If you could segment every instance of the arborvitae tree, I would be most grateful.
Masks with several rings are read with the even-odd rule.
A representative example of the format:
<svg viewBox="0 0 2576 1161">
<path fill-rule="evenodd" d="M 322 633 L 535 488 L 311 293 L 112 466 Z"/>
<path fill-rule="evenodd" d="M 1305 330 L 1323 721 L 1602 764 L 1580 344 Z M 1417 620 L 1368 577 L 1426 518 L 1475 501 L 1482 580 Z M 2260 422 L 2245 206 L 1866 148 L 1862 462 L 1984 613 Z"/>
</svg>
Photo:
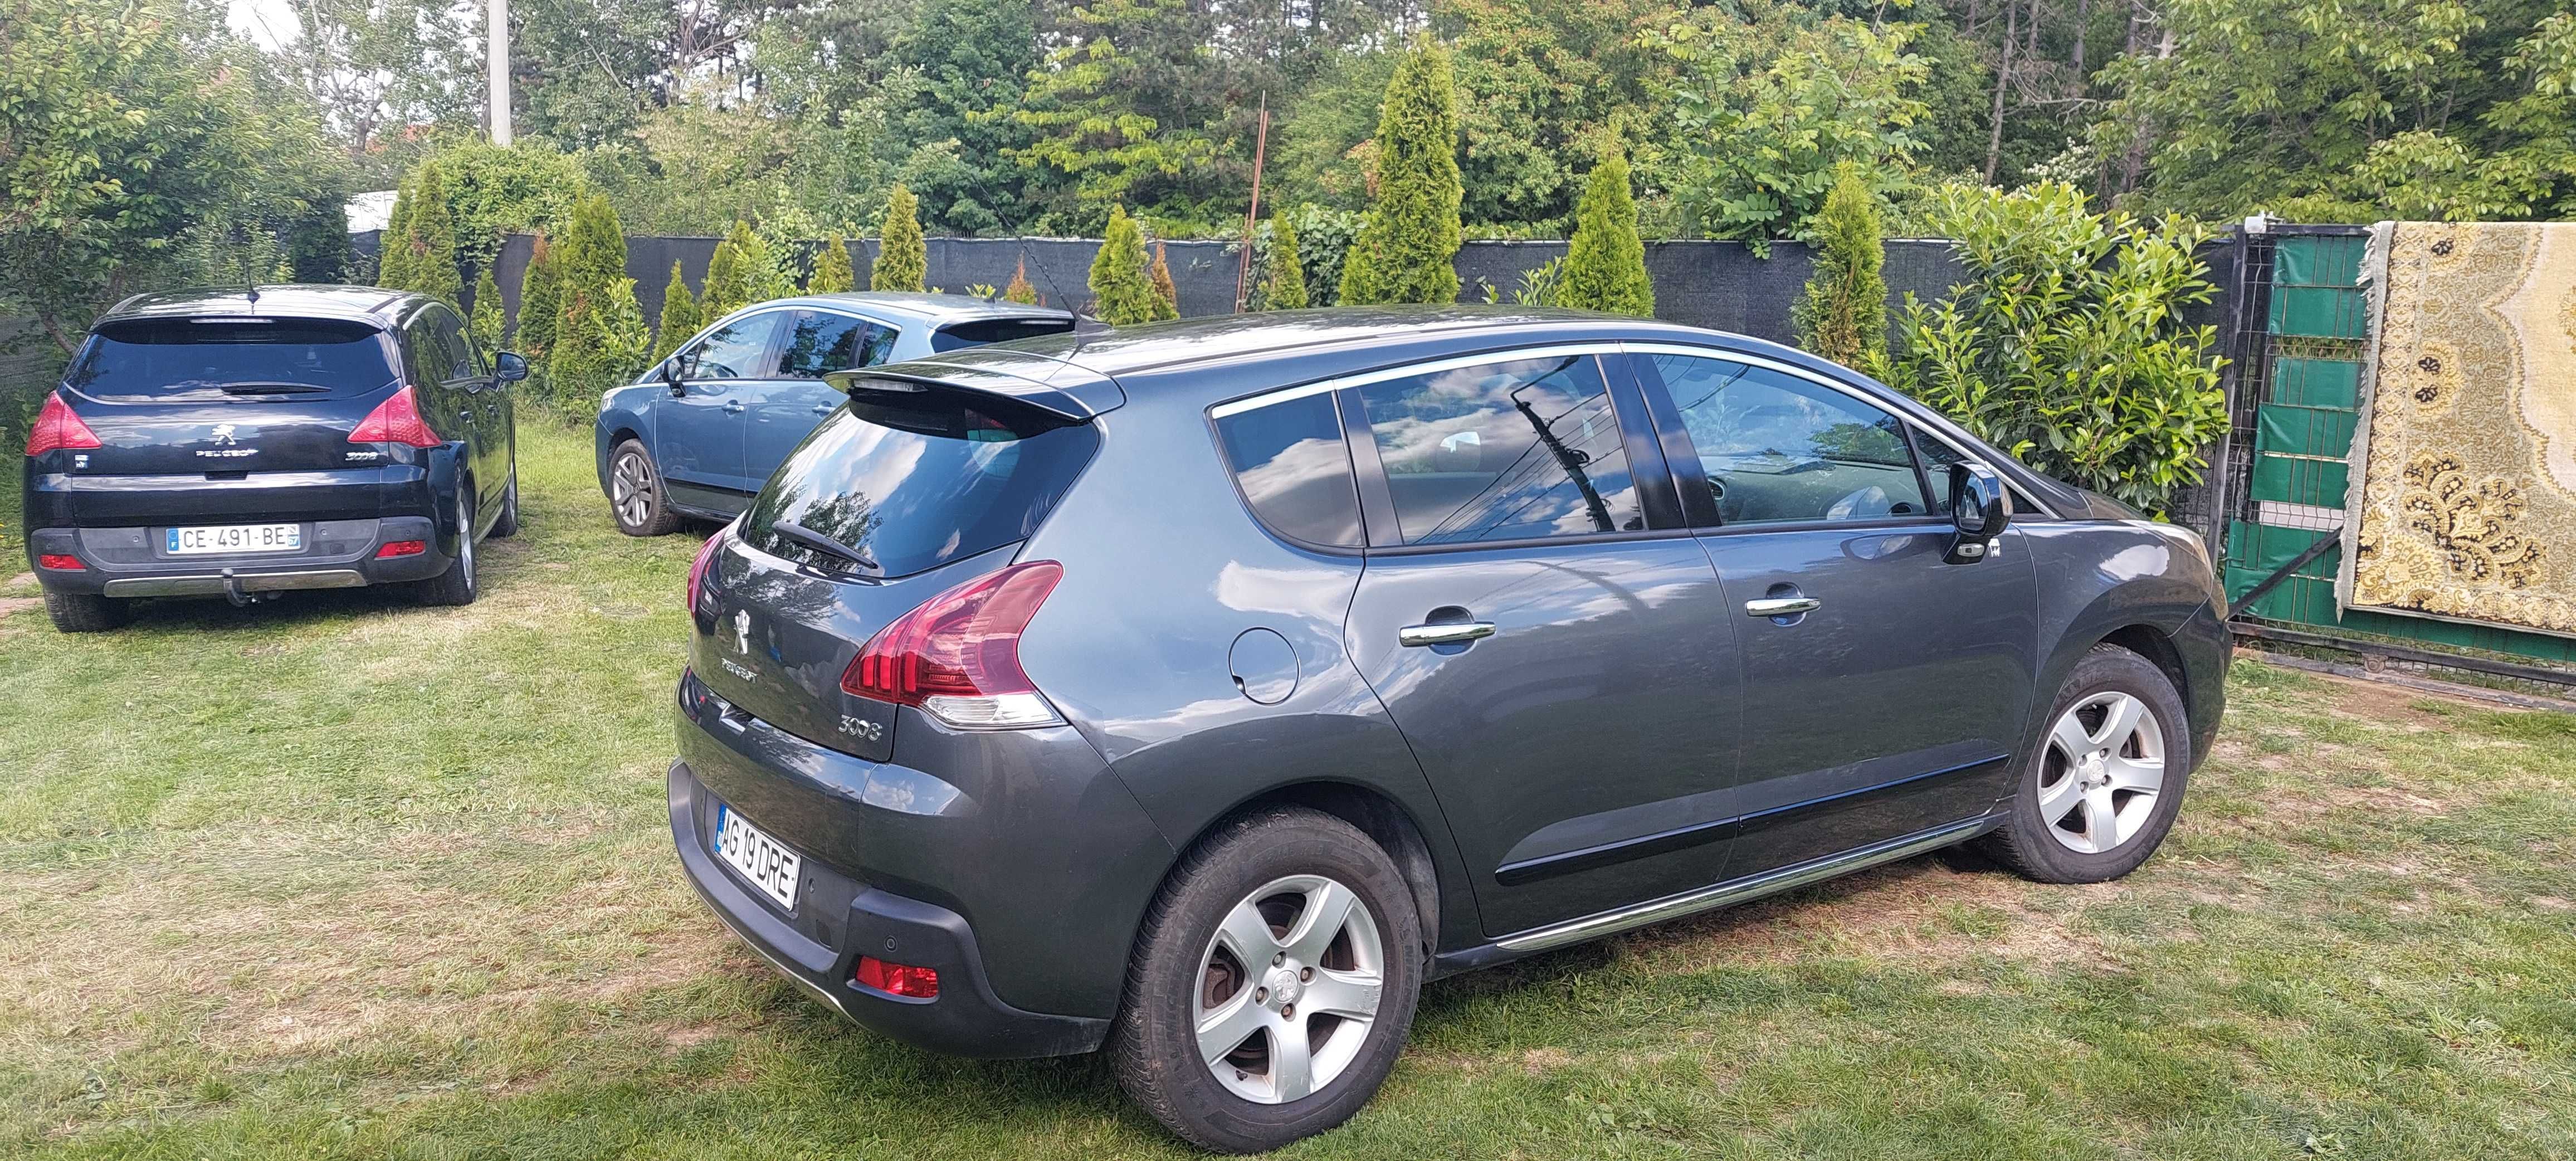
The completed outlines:
<svg viewBox="0 0 2576 1161">
<path fill-rule="evenodd" d="M 1459 127 L 1452 63 L 1447 50 L 1427 38 L 1417 43 L 1397 65 L 1383 99 L 1377 139 L 1378 187 L 1368 215 L 1345 264 L 1338 297 L 1343 304 L 1455 302 L 1460 285 L 1453 261 L 1460 244 L 1461 185 L 1456 155 Z"/>
<path fill-rule="evenodd" d="M 626 248 L 622 227 L 612 204 L 605 195 L 590 195 L 575 202 L 568 227 L 559 243 L 555 257 L 565 296 L 564 309 L 568 316 L 578 303 L 603 295 L 615 282 L 626 277 Z"/>
<path fill-rule="evenodd" d="M 1005 300 L 1026 305 L 1036 305 L 1039 301 L 1039 296 L 1027 278 L 1025 257 L 1018 262 L 1014 275 L 1002 293 Z"/>
<path fill-rule="evenodd" d="M 407 174 L 398 181 L 395 200 L 390 210 L 386 226 L 378 232 L 379 260 L 377 285 L 391 289 L 403 289 L 409 286 L 411 254 L 408 247 L 400 243 L 408 234 L 409 219 L 416 203 L 413 193 L 414 175 Z"/>
<path fill-rule="evenodd" d="M 1876 198 L 1860 165 L 1848 161 L 1839 167 L 1836 180 L 1815 220 L 1813 274 L 1793 312 L 1793 324 L 1802 347 L 1824 358 L 1852 366 L 1885 353 L 1887 326 L 1883 229 Z"/>
<path fill-rule="evenodd" d="M 674 352 L 704 325 L 698 301 L 692 296 L 685 279 L 681 263 L 675 259 L 665 290 L 654 347 L 649 361 L 658 362 Z"/>
<path fill-rule="evenodd" d="M 488 353 L 501 349 L 504 320 L 502 297 L 490 264 L 485 264 L 476 281 L 468 322 L 469 333 L 479 348 Z"/>
<path fill-rule="evenodd" d="M 577 299 L 565 315 L 562 336 L 550 361 L 551 390 L 559 403 L 576 415 L 594 414 L 600 393 L 631 378 L 646 365 L 653 344 L 633 292 L 633 280 L 622 277 Z"/>
<path fill-rule="evenodd" d="M 453 221 L 446 202 L 446 183 L 434 160 L 422 163 L 412 188 L 417 205 L 409 212 L 400 244 L 409 251 L 406 267 L 407 288 L 453 305 L 462 299 L 462 279 L 457 265 Z"/>
<path fill-rule="evenodd" d="M 549 239 L 542 234 L 534 238 L 530 262 L 524 271 L 516 321 L 515 340 L 520 351 L 540 367 L 553 345 L 562 308 L 562 282 Z"/>
<path fill-rule="evenodd" d="M 1178 319 L 1177 290 L 1169 268 L 1166 244 L 1159 240 L 1155 243 L 1153 260 L 1148 272 L 1149 283 L 1154 292 L 1157 309 L 1155 320 Z"/>
<path fill-rule="evenodd" d="M 1309 305 L 1304 269 L 1298 253 L 1296 231 L 1286 212 L 1278 212 L 1272 218 L 1272 238 L 1260 293 L 1262 308 L 1272 310 L 1302 309 Z"/>
<path fill-rule="evenodd" d="M 918 209 L 916 197 L 901 184 L 892 190 L 881 231 L 880 249 L 871 272 L 871 290 L 921 292 L 926 286 L 926 245 L 918 219 Z"/>
<path fill-rule="evenodd" d="M 748 254 L 761 245 L 747 223 L 737 220 L 730 234 L 715 249 L 700 293 L 701 325 L 722 317 L 751 302 L 751 273 L 747 261 Z"/>
<path fill-rule="evenodd" d="M 816 294 L 846 292 L 855 289 L 854 269 L 848 253 L 846 239 L 836 232 L 829 235 L 818 254 L 806 288 L 808 293 Z"/>
<path fill-rule="evenodd" d="M 1131 325 L 1155 320 L 1162 305 L 1148 275 L 1141 231 L 1121 206 L 1114 206 L 1099 250 L 1089 272 L 1089 286 L 1094 296 L 1093 316 L 1112 325 Z"/>
<path fill-rule="evenodd" d="M 1655 293 L 1646 267 L 1630 180 L 1630 168 L 1622 150 L 1614 145 L 1593 169 L 1578 207 L 1578 224 L 1565 257 L 1556 293 L 1557 304 L 1641 317 L 1653 315 Z"/>
</svg>

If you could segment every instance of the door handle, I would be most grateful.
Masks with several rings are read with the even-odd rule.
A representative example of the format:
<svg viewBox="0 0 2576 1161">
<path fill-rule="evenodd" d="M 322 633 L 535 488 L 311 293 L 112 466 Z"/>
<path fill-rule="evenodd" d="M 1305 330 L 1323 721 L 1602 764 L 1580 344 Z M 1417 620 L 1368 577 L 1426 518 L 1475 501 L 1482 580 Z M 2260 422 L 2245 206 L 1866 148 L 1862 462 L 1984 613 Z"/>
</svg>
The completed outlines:
<svg viewBox="0 0 2576 1161">
<path fill-rule="evenodd" d="M 1795 616 L 1811 612 L 1821 607 L 1822 601 L 1809 596 L 1765 598 L 1749 600 L 1744 604 L 1748 616 L 1760 618 Z"/>
<path fill-rule="evenodd" d="M 1422 624 L 1403 627 L 1399 631 L 1399 641 L 1402 646 L 1413 647 L 1466 643 L 1492 636 L 1498 631 L 1492 622 L 1471 621 Z"/>
<path fill-rule="evenodd" d="M 730 400 L 722 405 L 722 411 L 733 414 L 740 414 L 746 410 L 745 404 L 737 400 Z"/>
<path fill-rule="evenodd" d="M 812 409 L 815 414 L 820 415 L 829 415 L 836 409 L 836 405 L 830 404 L 817 404 Z"/>
</svg>

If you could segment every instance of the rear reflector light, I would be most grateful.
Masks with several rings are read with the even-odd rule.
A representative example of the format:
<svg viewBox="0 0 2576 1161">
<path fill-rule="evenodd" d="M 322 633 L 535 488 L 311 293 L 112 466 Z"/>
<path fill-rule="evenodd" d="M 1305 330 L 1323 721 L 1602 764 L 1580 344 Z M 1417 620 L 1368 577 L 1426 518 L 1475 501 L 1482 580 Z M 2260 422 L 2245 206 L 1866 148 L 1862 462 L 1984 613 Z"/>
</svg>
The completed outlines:
<svg viewBox="0 0 2576 1161">
<path fill-rule="evenodd" d="M 387 542 L 381 546 L 375 555 L 379 559 L 416 555 L 422 554 L 426 548 L 425 542 L 418 540 L 399 541 Z"/>
<path fill-rule="evenodd" d="M 704 578 L 716 553 L 733 526 L 728 525 L 707 539 L 697 554 L 687 575 L 686 588 L 686 607 L 693 617 L 698 609 Z"/>
<path fill-rule="evenodd" d="M 31 456 L 58 449 L 93 449 L 102 447 L 101 442 L 84 422 L 58 394 L 49 392 L 31 429 L 25 453 Z"/>
<path fill-rule="evenodd" d="M 1052 560 L 1021 563 L 945 591 L 884 628 L 871 639 L 843 673 L 842 690 L 854 696 L 921 708 L 953 727 L 1010 728 L 1055 724 L 1062 720 L 1022 670 L 1017 652 L 1021 634 L 1063 575 L 1061 566 Z"/>
<path fill-rule="evenodd" d="M 925 999 L 937 998 L 939 989 L 938 973 L 933 968 L 889 963 L 869 956 L 860 956 L 851 978 L 859 985 L 898 996 Z"/>
<path fill-rule="evenodd" d="M 69 554 L 58 554 L 48 553 L 38 555 L 39 567 L 52 570 L 71 571 L 84 571 L 84 565 L 76 556 Z"/>
<path fill-rule="evenodd" d="M 351 443 L 392 443 L 424 448 L 437 446 L 444 442 L 427 424 L 419 411 L 413 388 L 405 385 L 372 410 L 347 437 Z"/>
</svg>

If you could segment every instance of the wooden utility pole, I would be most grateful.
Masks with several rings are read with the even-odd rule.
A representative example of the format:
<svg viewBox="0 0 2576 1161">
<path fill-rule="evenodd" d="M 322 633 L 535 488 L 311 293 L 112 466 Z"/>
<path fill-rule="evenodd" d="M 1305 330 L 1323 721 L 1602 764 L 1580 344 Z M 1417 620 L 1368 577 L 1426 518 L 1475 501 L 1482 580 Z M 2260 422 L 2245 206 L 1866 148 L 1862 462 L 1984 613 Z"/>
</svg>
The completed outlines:
<svg viewBox="0 0 2576 1161">
<path fill-rule="evenodd" d="M 510 106 L 508 0 L 487 0 L 487 62 L 489 105 L 489 135 L 494 146 L 509 147 L 513 140 Z"/>
<path fill-rule="evenodd" d="M 1240 314 L 1248 303 L 1249 273 L 1254 247 L 1254 240 L 1259 211 L 1261 184 L 1266 156 L 1266 135 L 1269 122 L 1265 92 L 1262 98 L 1258 118 L 1255 169 L 1252 182 L 1250 201 L 1242 238 L 1235 311 Z"/>
</svg>

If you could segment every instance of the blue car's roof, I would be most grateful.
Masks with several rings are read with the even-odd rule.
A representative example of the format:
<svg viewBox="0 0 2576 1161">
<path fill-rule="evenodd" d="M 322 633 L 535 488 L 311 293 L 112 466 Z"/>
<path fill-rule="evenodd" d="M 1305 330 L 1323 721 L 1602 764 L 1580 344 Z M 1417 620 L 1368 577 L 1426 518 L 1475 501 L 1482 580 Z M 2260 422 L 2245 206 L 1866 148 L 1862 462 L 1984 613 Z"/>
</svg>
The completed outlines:
<svg viewBox="0 0 2576 1161">
<path fill-rule="evenodd" d="M 846 306 L 909 317 L 937 324 L 986 318 L 1040 318 L 1068 320 L 1074 316 L 1066 310 L 953 294 L 868 291 L 807 295 L 764 301 L 754 305 L 764 307 L 783 305 Z"/>
</svg>

